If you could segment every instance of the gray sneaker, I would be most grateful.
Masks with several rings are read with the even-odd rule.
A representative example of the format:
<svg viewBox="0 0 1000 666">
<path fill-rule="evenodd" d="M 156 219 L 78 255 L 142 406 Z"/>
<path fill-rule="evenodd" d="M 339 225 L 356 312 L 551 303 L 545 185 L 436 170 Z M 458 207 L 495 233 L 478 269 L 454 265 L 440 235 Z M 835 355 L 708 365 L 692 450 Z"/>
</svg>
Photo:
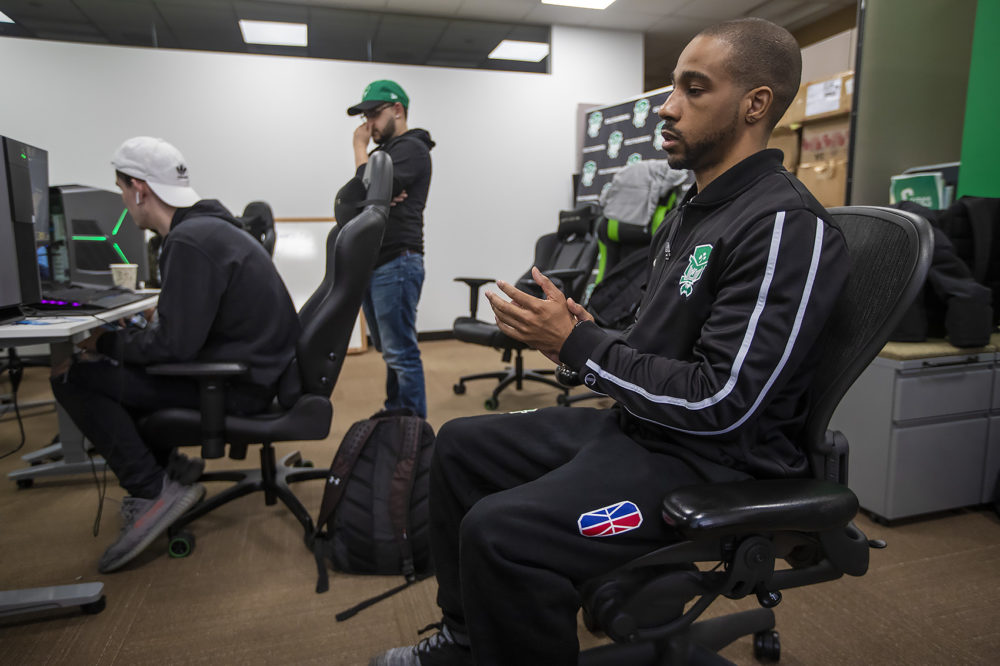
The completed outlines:
<svg viewBox="0 0 1000 666">
<path fill-rule="evenodd" d="M 185 512 L 203 497 L 205 490 L 201 484 L 183 485 L 165 475 L 161 492 L 157 498 L 145 499 L 128 496 L 123 499 L 121 510 L 123 525 L 118 538 L 104 553 L 97 567 L 101 573 L 109 573 L 120 568 L 139 554 Z"/>
<path fill-rule="evenodd" d="M 441 628 L 438 632 L 422 640 L 417 645 L 394 648 L 371 659 L 368 666 L 472 666 L 473 662 L 470 648 L 457 642 L 451 632 L 445 624 L 431 626 Z"/>
</svg>

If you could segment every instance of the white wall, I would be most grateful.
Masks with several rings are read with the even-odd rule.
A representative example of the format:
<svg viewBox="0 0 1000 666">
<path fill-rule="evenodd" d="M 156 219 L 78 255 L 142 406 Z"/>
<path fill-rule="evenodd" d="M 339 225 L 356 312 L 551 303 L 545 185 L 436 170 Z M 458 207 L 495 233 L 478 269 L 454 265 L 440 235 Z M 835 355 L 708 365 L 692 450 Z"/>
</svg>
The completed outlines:
<svg viewBox="0 0 1000 666">
<path fill-rule="evenodd" d="M 278 217 L 329 217 L 334 193 L 354 172 L 350 137 L 357 120 L 346 115 L 346 108 L 357 101 L 364 86 L 375 78 L 397 79 L 411 96 L 410 126 L 427 128 L 438 145 L 433 152 L 434 176 L 425 219 L 427 277 L 418 320 L 420 331 L 450 329 L 453 318 L 467 311 L 467 287 L 451 280 L 460 274 L 515 278 L 528 267 L 536 237 L 555 228 L 558 210 L 571 205 L 570 178 L 575 162 L 577 103 L 610 102 L 642 93 L 642 38 L 640 34 L 555 26 L 552 30 L 552 75 L 408 66 L 283 57 L 145 49 L 0 38 L 0 62 L 4 63 L 4 93 L 0 98 L 0 133 L 48 150 L 52 184 L 73 182 L 114 189 L 109 157 L 125 138 L 141 134 L 160 136 L 179 146 L 188 161 L 193 185 L 203 197 L 218 198 L 237 213 L 252 199 L 268 200 Z M 304 276 L 286 276 L 287 282 L 300 284 Z"/>
</svg>

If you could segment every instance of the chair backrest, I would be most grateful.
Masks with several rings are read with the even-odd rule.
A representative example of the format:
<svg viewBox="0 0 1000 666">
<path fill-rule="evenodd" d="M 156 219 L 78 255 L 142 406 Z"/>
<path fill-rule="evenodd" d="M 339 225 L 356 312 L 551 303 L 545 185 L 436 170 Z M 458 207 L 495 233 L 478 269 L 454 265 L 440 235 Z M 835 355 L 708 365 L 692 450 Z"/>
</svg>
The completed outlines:
<svg viewBox="0 0 1000 666">
<path fill-rule="evenodd" d="M 596 221 L 599 216 L 599 209 L 596 204 L 587 204 L 576 209 L 559 212 L 559 227 L 556 232 L 541 236 L 536 243 L 533 265 L 543 272 L 571 269 L 579 271 L 578 276 L 558 281 L 565 294 L 578 300 L 590 276 L 591 271 L 596 261 L 597 241 L 594 229 Z M 529 270 L 520 281 L 528 285 L 533 283 Z"/>
<path fill-rule="evenodd" d="M 273 256 L 276 240 L 275 221 L 270 205 L 262 201 L 253 201 L 246 206 L 239 220 L 244 229 L 258 240 L 267 251 L 269 255 Z"/>
<path fill-rule="evenodd" d="M 816 342 L 821 352 L 809 393 L 809 409 L 804 441 L 809 449 L 813 471 L 816 476 L 842 482 L 828 465 L 828 458 L 833 452 L 827 448 L 826 432 L 831 416 L 845 393 L 883 347 L 896 324 L 922 287 L 933 252 L 933 239 L 928 222 L 920 216 L 896 209 L 865 206 L 830 208 L 830 215 L 843 232 L 850 256 L 850 274 L 821 337 Z"/>
<path fill-rule="evenodd" d="M 328 235 L 326 274 L 313 294 L 300 310 L 299 315 L 302 331 L 296 347 L 296 358 L 284 374 L 279 384 L 278 400 L 287 408 L 303 393 L 330 396 L 339 375 L 364 294 L 374 269 L 388 216 L 388 203 L 370 204 L 347 224 L 335 226 Z M 392 165 L 390 157 L 381 150 L 371 156 L 365 175 L 370 199 L 389 202 L 392 184 Z"/>
</svg>

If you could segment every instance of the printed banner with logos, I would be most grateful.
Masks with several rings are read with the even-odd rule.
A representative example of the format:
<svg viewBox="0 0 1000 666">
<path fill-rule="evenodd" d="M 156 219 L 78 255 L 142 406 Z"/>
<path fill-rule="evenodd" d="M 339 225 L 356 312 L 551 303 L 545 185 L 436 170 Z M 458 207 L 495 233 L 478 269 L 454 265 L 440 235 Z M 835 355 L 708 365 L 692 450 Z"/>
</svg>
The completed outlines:
<svg viewBox="0 0 1000 666">
<path fill-rule="evenodd" d="M 602 191 L 609 186 L 614 176 L 628 164 L 647 159 L 665 159 L 666 155 L 661 148 L 662 139 L 659 135 L 664 123 L 656 113 L 669 94 L 670 87 L 645 93 L 641 96 L 612 105 L 592 109 L 587 112 L 583 145 L 582 166 L 575 201 L 577 206 L 590 202 L 598 202 Z"/>
</svg>

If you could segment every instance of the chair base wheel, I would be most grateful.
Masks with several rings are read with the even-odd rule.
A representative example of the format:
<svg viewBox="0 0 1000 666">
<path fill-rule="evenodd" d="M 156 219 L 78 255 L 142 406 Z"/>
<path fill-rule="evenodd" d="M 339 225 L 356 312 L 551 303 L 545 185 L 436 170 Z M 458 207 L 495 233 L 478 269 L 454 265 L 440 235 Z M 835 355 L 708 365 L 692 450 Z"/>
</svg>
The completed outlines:
<svg viewBox="0 0 1000 666">
<path fill-rule="evenodd" d="M 168 546 L 168 553 L 173 558 L 184 558 L 188 556 L 193 552 L 196 542 L 194 535 L 186 531 L 180 531 L 171 537 Z"/>
<path fill-rule="evenodd" d="M 18 488 L 24 489 L 31 488 L 35 480 L 31 478 L 26 478 L 24 479 L 17 479 L 16 483 Z"/>
<path fill-rule="evenodd" d="M 460 383 L 453 385 L 453 390 L 454 394 L 458 395 L 462 395 L 466 393 L 466 386 Z"/>
<path fill-rule="evenodd" d="M 498 399 L 492 398 L 487 398 L 484 402 L 484 406 L 486 410 L 494 411 L 498 408 L 499 404 Z"/>
<path fill-rule="evenodd" d="M 754 644 L 753 646 L 754 656 L 758 661 L 775 662 L 780 661 L 780 641 L 778 632 L 773 630 L 766 630 L 754 633 Z"/>
</svg>

